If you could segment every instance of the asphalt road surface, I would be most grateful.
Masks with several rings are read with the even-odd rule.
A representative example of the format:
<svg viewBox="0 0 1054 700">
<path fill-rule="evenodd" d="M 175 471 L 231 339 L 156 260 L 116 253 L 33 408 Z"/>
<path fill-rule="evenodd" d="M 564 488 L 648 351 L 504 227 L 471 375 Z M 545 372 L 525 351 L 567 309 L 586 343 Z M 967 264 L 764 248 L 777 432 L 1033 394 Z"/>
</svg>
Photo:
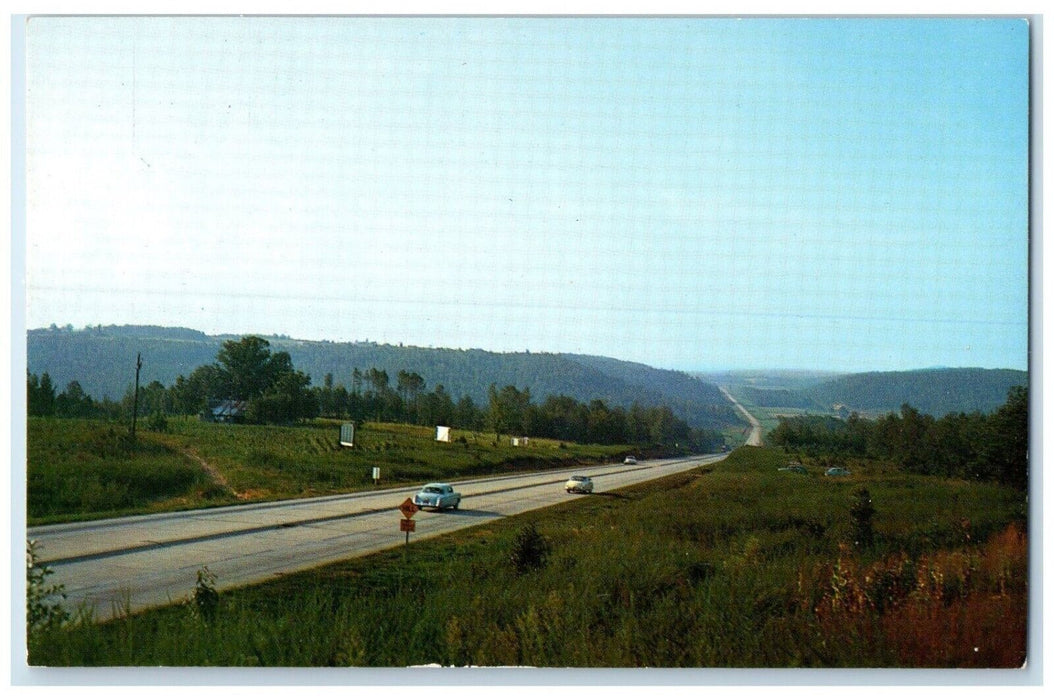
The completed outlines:
<svg viewBox="0 0 1054 700">
<path fill-rule="evenodd" d="M 36 541 L 39 558 L 55 572 L 47 581 L 64 585 L 66 610 L 90 609 L 98 620 L 185 600 L 193 594 L 197 573 L 205 565 L 217 578 L 217 588 L 224 589 L 256 583 L 291 572 L 368 554 L 405 544 L 405 534 L 398 529 L 402 516 L 397 507 L 416 492 L 416 487 L 380 490 L 338 496 L 129 517 L 88 523 L 42 526 L 28 529 L 28 538 Z M 452 482 L 462 496 L 460 510 L 418 512 L 412 542 L 577 498 L 592 496 L 724 459 L 724 454 L 618 464 Z M 596 493 L 590 496 L 567 495 L 561 486 L 572 473 L 593 477 Z"/>
<path fill-rule="evenodd" d="M 762 427 L 760 421 L 752 415 L 723 387 L 719 387 L 724 394 L 744 416 L 751 425 L 751 429 L 745 444 L 751 446 L 762 446 Z"/>
</svg>

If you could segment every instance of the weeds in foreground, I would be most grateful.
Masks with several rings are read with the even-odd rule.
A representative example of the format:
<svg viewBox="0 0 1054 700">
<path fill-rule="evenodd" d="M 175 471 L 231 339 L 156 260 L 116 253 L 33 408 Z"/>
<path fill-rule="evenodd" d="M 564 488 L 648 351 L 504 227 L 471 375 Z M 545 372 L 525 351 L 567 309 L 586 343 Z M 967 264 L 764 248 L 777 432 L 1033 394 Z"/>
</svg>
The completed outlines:
<svg viewBox="0 0 1054 700">
<path fill-rule="evenodd" d="M 871 645 L 888 647 L 899 664 L 920 667 L 978 667 L 1019 668 L 1026 660 L 1027 582 L 1027 537 L 1013 524 L 981 548 L 944 551 L 912 559 L 904 555 L 891 556 L 864 567 L 853 559 L 846 547 L 833 564 L 819 567 L 810 575 L 800 571 L 798 593 L 808 599 L 822 633 L 830 640 L 846 639 L 867 640 Z"/>
<path fill-rule="evenodd" d="M 219 594 L 216 587 L 216 576 L 204 565 L 196 574 L 196 582 L 193 599 L 195 612 L 206 622 L 211 622 L 215 619 L 220 600 Z"/>
<path fill-rule="evenodd" d="M 26 550 L 26 569 L 27 635 L 32 636 L 44 630 L 60 627 L 71 618 L 63 606 L 66 595 L 62 585 L 48 583 L 47 579 L 53 574 L 51 568 L 39 562 L 37 541 L 28 540 Z"/>
</svg>

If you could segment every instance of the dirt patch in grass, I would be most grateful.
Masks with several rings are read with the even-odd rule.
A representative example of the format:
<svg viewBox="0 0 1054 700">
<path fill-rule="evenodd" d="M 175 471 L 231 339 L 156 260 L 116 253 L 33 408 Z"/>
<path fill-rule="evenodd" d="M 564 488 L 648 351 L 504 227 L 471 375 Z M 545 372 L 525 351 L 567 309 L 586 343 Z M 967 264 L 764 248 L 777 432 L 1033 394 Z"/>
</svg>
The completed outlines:
<svg viewBox="0 0 1054 700">
<path fill-rule="evenodd" d="M 232 489 L 224 475 L 213 465 L 212 465 L 191 449 L 186 448 L 181 451 L 185 456 L 199 464 L 212 481 L 214 485 L 224 490 L 233 496 L 243 500 L 249 497 L 237 493 Z"/>
</svg>

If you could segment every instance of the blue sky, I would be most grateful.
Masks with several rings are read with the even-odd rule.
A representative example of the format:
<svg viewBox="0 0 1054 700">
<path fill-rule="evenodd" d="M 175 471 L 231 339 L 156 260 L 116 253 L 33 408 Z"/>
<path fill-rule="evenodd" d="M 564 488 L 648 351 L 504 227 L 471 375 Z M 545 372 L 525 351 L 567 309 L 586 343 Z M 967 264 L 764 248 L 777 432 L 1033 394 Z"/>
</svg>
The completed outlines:
<svg viewBox="0 0 1054 700">
<path fill-rule="evenodd" d="M 1014 19 L 410 18 L 53 18 L 31 19 L 27 32 L 27 326 L 160 323 L 217 333 L 281 333 L 304 339 L 360 340 L 442 347 L 594 353 L 679 369 L 791 368 L 851 371 L 963 366 L 1026 368 L 1028 348 L 1028 24 Z"/>
</svg>

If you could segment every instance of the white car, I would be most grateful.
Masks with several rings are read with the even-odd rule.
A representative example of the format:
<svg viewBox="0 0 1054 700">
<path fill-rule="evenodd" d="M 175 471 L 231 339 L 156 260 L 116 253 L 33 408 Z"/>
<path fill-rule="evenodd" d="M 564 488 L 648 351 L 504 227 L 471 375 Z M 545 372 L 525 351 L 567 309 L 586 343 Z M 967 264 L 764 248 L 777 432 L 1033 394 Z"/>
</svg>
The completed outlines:
<svg viewBox="0 0 1054 700">
<path fill-rule="evenodd" d="M 624 464 L 630 465 L 634 465 L 637 464 L 637 460 L 635 457 L 631 456 L 627 456 L 624 460 Z"/>
<path fill-rule="evenodd" d="M 413 499 L 413 503 L 422 508 L 426 507 L 441 510 L 448 508 L 458 509 L 461 501 L 461 493 L 455 492 L 450 484 L 437 482 L 426 484 Z"/>
<path fill-rule="evenodd" d="M 591 477 L 574 475 L 565 484 L 565 489 L 567 493 L 592 493 L 594 486 Z"/>
</svg>

